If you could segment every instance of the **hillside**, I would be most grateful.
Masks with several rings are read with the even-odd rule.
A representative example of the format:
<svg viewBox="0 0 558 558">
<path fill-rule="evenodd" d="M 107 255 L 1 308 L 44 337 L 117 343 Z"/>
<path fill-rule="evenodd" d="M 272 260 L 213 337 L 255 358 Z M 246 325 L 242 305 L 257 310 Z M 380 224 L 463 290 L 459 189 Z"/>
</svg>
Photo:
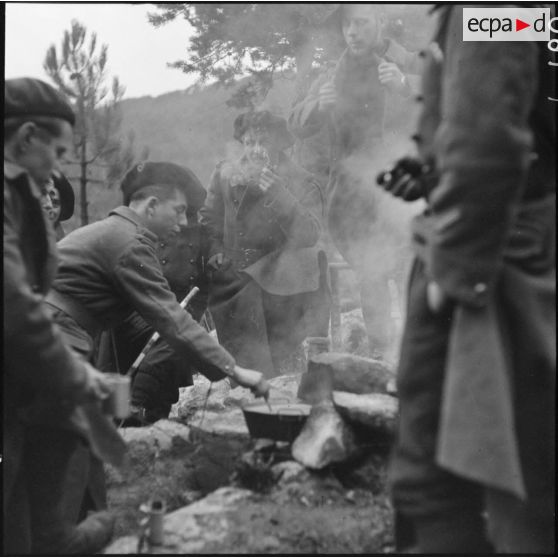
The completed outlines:
<svg viewBox="0 0 558 558">
<path fill-rule="evenodd" d="M 218 162 L 239 148 L 239 144 L 232 139 L 233 121 L 240 111 L 225 105 L 234 90 L 215 84 L 205 87 L 193 86 L 186 90 L 173 92 L 156 97 L 147 96 L 122 101 L 122 134 L 134 131 L 137 153 L 145 146 L 149 149 L 149 159 L 153 161 L 170 161 L 190 167 L 199 177 L 203 184 L 207 185 L 212 171 Z M 109 187 L 100 180 L 88 184 L 88 194 L 90 222 L 103 218 L 113 208 L 121 204 L 121 196 L 117 184 Z M 386 118 L 386 140 L 396 131 L 396 136 L 408 138 L 414 126 L 415 104 L 393 99 L 388 104 Z M 282 78 L 277 79 L 265 102 L 266 106 L 286 116 L 293 100 L 295 91 L 294 80 Z M 76 215 L 64 225 L 68 232 L 79 226 L 79 205 L 76 199 Z M 72 180 L 77 197 L 79 195 L 79 180 Z M 91 168 L 90 176 L 94 179 L 100 171 Z"/>
</svg>

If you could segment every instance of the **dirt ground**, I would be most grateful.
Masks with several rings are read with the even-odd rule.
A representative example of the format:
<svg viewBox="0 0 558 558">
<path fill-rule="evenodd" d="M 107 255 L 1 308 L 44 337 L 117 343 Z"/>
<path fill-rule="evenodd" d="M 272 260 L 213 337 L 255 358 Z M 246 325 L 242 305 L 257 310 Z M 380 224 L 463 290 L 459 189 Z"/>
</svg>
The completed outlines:
<svg viewBox="0 0 558 558">
<path fill-rule="evenodd" d="M 246 438 L 217 436 L 193 428 L 189 441 L 175 436 L 171 448 L 165 451 L 153 451 L 152 447 L 134 446 L 129 463 L 122 471 L 108 470 L 109 508 L 118 515 L 115 537 L 138 533 L 138 523 L 141 518 L 140 505 L 155 496 L 165 500 L 169 512 L 198 500 L 221 486 L 237 486 L 250 489 L 255 493 L 248 503 L 227 517 L 232 526 L 226 540 L 205 549 L 204 553 L 272 554 L 379 554 L 393 552 L 393 532 L 392 515 L 385 484 L 386 450 L 380 448 L 360 458 L 358 462 L 316 473 L 304 470 L 287 482 L 271 474 L 270 466 L 290 459 L 288 447 L 269 446 L 255 451 L 255 442 Z"/>
</svg>

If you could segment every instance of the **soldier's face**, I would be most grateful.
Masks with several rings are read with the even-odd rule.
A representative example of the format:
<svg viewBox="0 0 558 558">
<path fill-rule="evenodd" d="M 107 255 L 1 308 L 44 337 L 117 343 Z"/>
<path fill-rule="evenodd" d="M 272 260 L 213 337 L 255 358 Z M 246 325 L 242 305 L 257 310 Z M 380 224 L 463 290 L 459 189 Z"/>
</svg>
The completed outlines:
<svg viewBox="0 0 558 558">
<path fill-rule="evenodd" d="M 59 193 L 51 179 L 46 185 L 45 189 L 43 193 L 43 208 L 47 213 L 48 218 L 51 222 L 56 223 L 60 215 L 61 211 L 61 202 Z"/>
<path fill-rule="evenodd" d="M 345 5 L 343 9 L 342 29 L 344 38 L 351 53 L 356 56 L 362 56 L 367 54 L 379 45 L 380 41 L 380 21 L 372 5 Z"/>
<path fill-rule="evenodd" d="M 275 156 L 278 150 L 275 135 L 267 130 L 248 130 L 243 136 L 242 141 L 244 148 L 244 154 L 253 164 L 263 166 L 268 165 Z"/>
<path fill-rule="evenodd" d="M 69 123 L 61 120 L 60 123 L 61 129 L 61 133 L 56 137 L 46 130 L 34 124 L 30 125 L 25 138 L 21 145 L 22 154 L 18 161 L 21 166 L 26 169 L 35 182 L 40 186 L 43 187 L 48 183 L 54 170 L 58 169 L 60 164 L 63 160 L 70 149 L 72 138 L 72 129 Z"/>
<path fill-rule="evenodd" d="M 180 227 L 188 224 L 186 213 L 187 209 L 187 201 L 183 192 L 175 191 L 173 196 L 168 199 L 157 200 L 157 204 L 153 205 L 148 225 L 150 230 L 160 238 L 164 238 L 170 235 L 180 232 Z"/>
</svg>

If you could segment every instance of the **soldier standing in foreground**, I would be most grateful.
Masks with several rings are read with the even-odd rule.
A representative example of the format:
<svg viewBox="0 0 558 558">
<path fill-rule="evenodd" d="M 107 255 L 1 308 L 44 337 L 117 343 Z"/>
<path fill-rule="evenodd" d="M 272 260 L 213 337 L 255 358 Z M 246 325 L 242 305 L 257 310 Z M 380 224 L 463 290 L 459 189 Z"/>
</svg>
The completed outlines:
<svg viewBox="0 0 558 558">
<path fill-rule="evenodd" d="M 77 405 L 90 402 L 95 406 L 109 392 L 101 373 L 75 355 L 64 342 L 59 330 L 53 326 L 49 312 L 43 301 L 53 279 L 56 265 L 55 234 L 42 207 L 48 181 L 72 143 L 72 128 L 75 118 L 71 108 L 51 86 L 38 80 L 23 78 L 6 81 L 4 113 L 4 305 L 3 468 L 3 549 L 5 555 L 92 554 L 99 552 L 112 536 L 114 518 L 106 512 L 95 513 L 77 526 L 66 519 L 62 501 L 69 461 L 68 444 L 80 443 L 69 424 Z"/>
<path fill-rule="evenodd" d="M 391 471 L 395 511 L 411 520 L 416 538 L 414 551 L 423 554 L 487 554 L 493 546 L 497 553 L 554 554 L 555 521 L 555 376 L 556 372 L 555 273 L 555 105 L 546 97 L 554 95 L 554 71 L 546 65 L 550 54 L 545 43 L 523 42 L 464 42 L 462 38 L 462 6 L 438 8 L 439 27 L 427 54 L 423 79 L 424 103 L 417 142 L 422 162 L 436 171 L 437 179 L 422 185 L 408 173 L 387 182 L 384 187 L 407 200 L 415 199 L 421 187 L 428 202 L 428 211 L 413 222 L 416 257 L 411 278 L 407 318 L 398 373 L 400 408 L 399 435 Z"/>
</svg>

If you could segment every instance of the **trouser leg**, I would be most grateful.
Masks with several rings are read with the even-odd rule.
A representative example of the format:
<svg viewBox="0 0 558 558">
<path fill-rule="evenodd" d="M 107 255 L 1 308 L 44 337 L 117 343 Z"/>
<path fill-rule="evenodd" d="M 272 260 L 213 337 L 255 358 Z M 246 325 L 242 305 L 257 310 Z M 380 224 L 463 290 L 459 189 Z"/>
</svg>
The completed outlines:
<svg viewBox="0 0 558 558">
<path fill-rule="evenodd" d="M 452 311 L 434 315 L 428 309 L 426 301 L 426 280 L 421 262 L 416 261 L 412 273 L 409 293 L 407 322 L 403 339 L 398 375 L 398 391 L 400 406 L 398 437 L 394 451 L 390 472 L 393 500 L 396 511 L 412 521 L 420 553 L 442 553 L 477 554 L 490 551 L 484 530 L 483 511 L 483 491 L 479 486 L 456 476 L 438 467 L 435 461 L 436 446 L 446 358 Z"/>
<path fill-rule="evenodd" d="M 3 528 L 2 547 L 4 556 L 11 556 L 30 555 L 31 549 L 30 514 L 27 485 L 27 476 L 23 464 L 12 480 L 12 486 L 9 499 L 5 502 L 3 520 Z"/>
<path fill-rule="evenodd" d="M 531 502 L 522 502 L 510 494 L 495 490 L 487 490 L 487 507 L 488 525 L 491 541 L 499 554 L 555 555 L 555 534 L 556 522 L 552 512 L 546 513 Z"/>
<path fill-rule="evenodd" d="M 68 519 L 65 507 L 68 476 L 73 455 L 82 443 L 78 435 L 70 431 L 30 428 L 28 432 L 28 442 L 26 448 L 26 471 L 29 490 L 29 497 L 31 516 L 33 553 L 45 555 L 57 553 L 71 535 L 74 523 Z M 83 492 L 77 496 L 80 505 Z"/>
<path fill-rule="evenodd" d="M 132 405 L 160 411 L 161 416 L 167 416 L 173 403 L 178 402 L 179 390 L 179 378 L 182 377 L 183 385 L 188 385 L 192 384 L 190 368 L 187 361 L 162 340 L 149 351 L 134 378 L 132 389 Z"/>
</svg>

